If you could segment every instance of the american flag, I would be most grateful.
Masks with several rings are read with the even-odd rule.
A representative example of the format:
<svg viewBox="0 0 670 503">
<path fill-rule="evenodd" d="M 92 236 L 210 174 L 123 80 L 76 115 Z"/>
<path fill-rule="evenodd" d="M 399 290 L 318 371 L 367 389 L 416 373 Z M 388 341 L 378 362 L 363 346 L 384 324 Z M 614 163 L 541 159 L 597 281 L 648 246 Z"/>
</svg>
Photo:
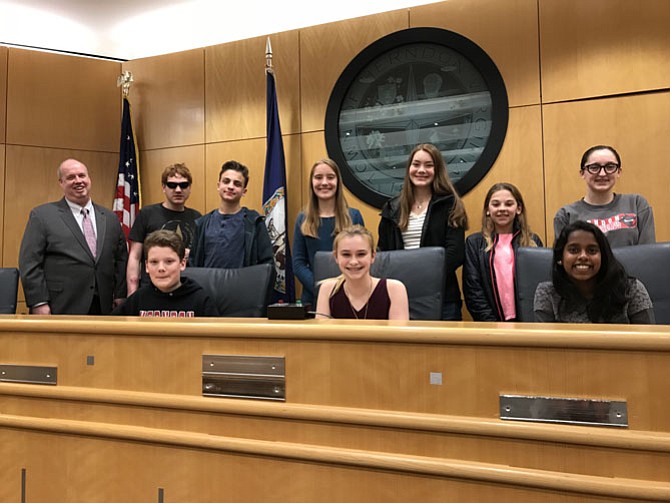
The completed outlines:
<svg viewBox="0 0 670 503">
<path fill-rule="evenodd" d="M 112 209 L 119 219 L 127 239 L 140 207 L 140 191 L 139 168 L 132 126 L 129 100 L 123 97 L 123 111 L 120 142 L 120 153 L 116 193 Z"/>
</svg>

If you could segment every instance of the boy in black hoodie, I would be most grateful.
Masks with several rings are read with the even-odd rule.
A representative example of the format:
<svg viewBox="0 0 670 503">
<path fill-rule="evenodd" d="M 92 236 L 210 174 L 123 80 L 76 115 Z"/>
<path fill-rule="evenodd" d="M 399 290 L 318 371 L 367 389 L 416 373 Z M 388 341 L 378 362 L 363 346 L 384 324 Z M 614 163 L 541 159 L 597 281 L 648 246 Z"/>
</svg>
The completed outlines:
<svg viewBox="0 0 670 503">
<path fill-rule="evenodd" d="M 120 315 L 150 317 L 188 317 L 219 316 L 216 305 L 199 285 L 189 278 L 181 278 L 180 272 L 186 268 L 185 249 L 183 241 L 175 232 L 167 230 L 158 230 L 148 235 L 144 241 L 144 255 L 146 259 L 146 270 L 152 284 L 140 288 L 111 313 L 115 315 Z"/>
</svg>

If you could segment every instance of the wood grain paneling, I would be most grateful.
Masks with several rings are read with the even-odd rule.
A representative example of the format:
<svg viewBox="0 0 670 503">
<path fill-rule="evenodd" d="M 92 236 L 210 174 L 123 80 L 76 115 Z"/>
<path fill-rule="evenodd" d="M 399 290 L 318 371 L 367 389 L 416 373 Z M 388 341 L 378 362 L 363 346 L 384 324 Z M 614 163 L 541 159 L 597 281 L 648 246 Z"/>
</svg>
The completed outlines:
<svg viewBox="0 0 670 503">
<path fill-rule="evenodd" d="M 539 89 L 537 0 L 450 0 L 411 8 L 410 13 L 411 27 L 432 26 L 456 32 L 468 38 L 482 48 L 492 59 L 501 73 L 507 88 L 510 106 L 536 104 L 540 101 Z"/>
<path fill-rule="evenodd" d="M 646 0 L 642 2 L 634 2 L 627 0 L 540 0 L 540 21 L 543 101 L 547 102 L 666 88 L 670 87 L 670 3 L 666 0 Z"/>
<path fill-rule="evenodd" d="M 67 500 L 68 490 L 89 501 L 115 501 L 120 486 L 125 494 L 148 494 L 161 488 L 180 501 L 201 501 L 187 496 L 191 491 L 211 499 L 224 481 L 212 469 L 235 474 L 238 501 L 325 501 L 545 501 L 625 501 L 629 499 L 666 501 L 670 492 L 670 425 L 667 400 L 670 348 L 667 327 L 615 325 L 608 334 L 598 325 L 411 322 L 371 322 L 348 320 L 273 321 L 244 319 L 171 321 L 166 319 L 86 317 L 31 318 L 7 317 L 0 320 L 0 351 L 6 363 L 55 365 L 59 368 L 57 388 L 5 383 L 0 390 L 0 440 L 7 455 L 0 458 L 0 500 L 11 500 L 13 481 L 25 467 L 33 498 L 48 484 L 53 501 Z M 285 403 L 201 397 L 201 354 L 285 355 L 288 399 Z M 622 399 L 628 402 L 629 427 L 623 430 L 498 420 L 498 393 L 530 395 Z M 278 471 L 291 477 L 269 494 L 261 492 Z M 443 385 L 430 385 L 429 372 L 443 372 Z M 501 490 L 494 494 L 486 486 L 499 482 Z M 330 483 L 346 492 L 323 491 Z M 215 477 L 219 486 L 200 484 Z M 95 365 L 87 365 L 87 355 L 95 356 Z M 376 479 L 383 476 L 393 492 Z M 261 485 L 251 483 L 254 477 L 267 481 Z M 103 479 L 90 471 L 104 470 Z"/>
<path fill-rule="evenodd" d="M 112 153 L 68 150 L 7 145 L 6 158 L 5 194 L 11 194 L 11 198 L 5 206 L 5 225 L 3 237 L 3 265 L 16 268 L 18 261 L 18 251 L 30 210 L 35 206 L 62 198 L 63 194 L 57 180 L 57 168 L 62 161 L 68 158 L 76 158 L 88 167 L 92 183 L 92 199 L 103 206 L 111 208 L 116 186 L 118 161 L 118 153 Z"/>
<path fill-rule="evenodd" d="M 190 145 L 204 143 L 204 118 L 205 114 L 204 95 L 204 48 L 131 61 L 123 64 L 123 69 L 133 72 L 134 82 L 131 88 L 129 98 L 133 106 L 133 116 L 139 150 Z"/>
<path fill-rule="evenodd" d="M 5 143 L 6 119 L 7 90 L 6 86 L 7 80 L 8 48 L 0 46 L 0 143 Z"/>
<path fill-rule="evenodd" d="M 4 236 L 4 221 L 6 213 L 5 204 L 4 206 L 5 198 L 5 152 L 6 148 L 4 144 L 0 144 L 0 207 L 2 210 L 2 215 L 0 219 L 0 236 Z M 0 250 L 0 257 L 2 266 L 5 267 L 4 256 L 3 250 Z"/>
<path fill-rule="evenodd" d="M 585 184 L 579 173 L 579 162 L 584 151 L 592 145 L 607 144 L 614 146 L 622 157 L 622 173 L 615 190 L 622 193 L 639 193 L 648 200 L 654 211 L 657 241 L 670 241 L 670 207 L 667 203 L 667 192 L 670 185 L 670 173 L 665 167 L 665 159 L 670 158 L 670 92 L 666 92 L 547 105 L 543 106 L 544 134 L 546 217 L 548 236 L 553 243 L 553 217 L 559 208 L 584 196 Z"/>
<path fill-rule="evenodd" d="M 502 149 L 493 167 L 474 189 L 464 196 L 464 201 L 469 220 L 469 233 L 481 231 L 482 213 L 485 196 L 491 186 L 496 183 L 507 182 L 514 184 L 520 191 L 526 205 L 526 215 L 532 230 L 546 243 L 544 187 L 542 149 L 542 123 L 540 106 L 510 108 L 507 135 Z"/>
<path fill-rule="evenodd" d="M 396 31 L 408 28 L 408 10 L 400 10 L 307 28 L 300 30 L 300 63 L 301 73 L 300 82 L 302 125 L 302 132 L 323 130 L 327 104 L 334 85 L 344 69 L 355 56 L 368 45 L 380 38 Z"/>
<path fill-rule="evenodd" d="M 250 172 L 249 181 L 246 194 L 241 201 L 241 205 L 254 209 L 262 214 L 262 200 L 265 163 L 266 142 L 265 138 L 209 144 L 206 147 L 206 192 L 205 197 L 207 212 L 219 207 L 220 199 L 217 190 L 218 175 L 223 163 L 229 160 L 236 160 L 247 166 Z M 300 207 L 300 200 L 299 196 L 301 189 L 300 164 L 300 135 L 283 135 L 283 141 L 285 154 L 288 198 L 288 208 L 289 230 L 296 217 Z"/>
<path fill-rule="evenodd" d="M 140 160 L 142 199 L 142 206 L 163 202 L 165 198 L 161 183 L 161 175 L 166 167 L 175 163 L 185 163 L 191 172 L 193 179 L 190 196 L 187 202 L 187 206 L 202 212 L 206 211 L 205 200 L 206 185 L 205 168 L 205 145 L 195 145 L 191 146 L 142 151 Z"/>
<path fill-rule="evenodd" d="M 205 48 L 206 74 L 205 86 L 206 102 L 206 142 L 216 142 L 266 136 L 266 91 L 265 62 L 266 36 L 254 38 Z M 298 31 L 291 31 L 270 35 L 271 39 L 281 125 L 283 134 L 296 133 L 300 131 L 300 104 Z"/>
<path fill-rule="evenodd" d="M 118 151 L 120 124 L 120 93 L 115 83 L 121 69 L 120 63 L 116 62 L 11 48 L 8 57 L 7 100 L 7 143 L 11 144 L 111 152 Z"/>
<path fill-rule="evenodd" d="M 238 502 L 347 503 L 395 502 L 453 503 L 487 501 L 506 503 L 541 501 L 547 503 L 620 503 L 641 500 L 625 498 L 635 486 L 638 495 L 655 495 L 658 502 L 667 493 L 667 484 L 621 479 L 621 497 L 612 496 L 617 479 L 591 480 L 591 489 L 601 484 L 600 494 L 608 487 L 610 496 L 572 492 L 583 488 L 583 478 L 578 487 L 571 487 L 569 478 L 557 476 L 554 483 L 563 485 L 559 491 L 528 487 L 542 475 L 528 473 L 525 487 L 463 478 L 461 474 L 454 476 L 422 475 L 378 469 L 240 454 L 135 441 L 114 441 L 109 439 L 14 429 L 1 429 L 0 438 L 7 454 L 2 461 L 0 496 L 4 501 L 19 501 L 21 497 L 20 477 L 22 468 L 27 470 L 27 494 L 36 501 L 85 501 L 89 503 L 106 503 L 110 501 L 160 501 L 159 489 L 167 501 L 198 503 L 220 502 L 222 493 L 233 494 Z M 490 473 L 501 475 L 517 472 L 513 467 L 490 467 Z"/>
</svg>

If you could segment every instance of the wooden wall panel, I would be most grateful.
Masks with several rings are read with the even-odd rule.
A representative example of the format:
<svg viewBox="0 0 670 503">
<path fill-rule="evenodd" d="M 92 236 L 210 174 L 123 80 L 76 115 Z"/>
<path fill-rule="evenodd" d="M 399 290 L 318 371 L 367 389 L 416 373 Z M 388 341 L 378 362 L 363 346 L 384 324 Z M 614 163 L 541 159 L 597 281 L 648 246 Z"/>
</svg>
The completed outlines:
<svg viewBox="0 0 670 503">
<path fill-rule="evenodd" d="M 670 87 L 670 3 L 666 0 L 646 0 L 642 3 L 628 0 L 540 0 L 540 18 L 542 77 L 542 95 L 545 102 L 633 92 Z"/>
<path fill-rule="evenodd" d="M 223 163 L 229 160 L 236 160 L 249 168 L 250 174 L 246 195 L 241 199 L 241 204 L 262 213 L 262 200 L 266 144 L 265 137 L 247 140 L 208 144 L 206 146 L 205 176 L 207 181 L 205 199 L 207 212 L 219 207 L 220 201 L 216 186 L 219 172 Z M 290 230 L 300 208 L 300 200 L 298 196 L 301 190 L 300 163 L 300 135 L 284 135 L 283 139 L 286 163 L 287 189 L 289 194 L 288 217 Z"/>
<path fill-rule="evenodd" d="M 204 48 L 127 62 L 123 64 L 123 70 L 132 71 L 134 80 L 129 96 L 133 109 L 135 132 L 140 150 L 189 145 L 204 143 Z"/>
<path fill-rule="evenodd" d="M 206 209 L 205 202 L 206 181 L 205 174 L 205 145 L 194 145 L 191 146 L 142 151 L 140 160 L 142 201 L 142 206 L 163 202 L 165 199 L 161 183 L 161 175 L 166 167 L 175 163 L 185 163 L 191 172 L 193 179 L 190 196 L 186 205 L 203 213 Z"/>
<path fill-rule="evenodd" d="M 547 105 L 543 106 L 545 164 L 546 220 L 549 237 L 553 238 L 553 217 L 559 208 L 580 198 L 585 194 L 585 184 L 579 173 L 579 162 L 584 151 L 592 145 L 603 144 L 613 145 L 622 156 L 622 175 L 617 184 L 617 192 L 642 194 L 650 203 L 654 211 L 657 241 L 670 241 L 670 208 L 667 203 L 667 192 L 670 185 L 670 173 L 665 167 L 665 160 L 670 157 L 670 91 L 666 92 Z"/>
<path fill-rule="evenodd" d="M 520 191 L 524 199 L 528 221 L 533 231 L 539 235 L 546 245 L 545 221 L 544 217 L 545 211 L 542 147 L 542 122 L 540 106 L 510 108 L 508 132 L 501 152 L 494 166 L 479 184 L 463 198 L 469 220 L 469 233 L 481 231 L 482 211 L 485 195 L 494 183 L 507 182 L 514 184 Z"/>
<path fill-rule="evenodd" d="M 116 186 L 118 153 L 93 152 L 7 145 L 6 158 L 5 193 L 11 195 L 11 204 L 7 204 L 4 211 L 5 225 L 3 237 L 3 265 L 16 268 L 18 261 L 18 251 L 30 210 L 35 206 L 62 198 L 62 191 L 57 181 L 56 169 L 62 161 L 71 157 L 78 159 L 88 167 L 92 183 L 92 199 L 99 204 L 111 209 Z"/>
<path fill-rule="evenodd" d="M 158 495 L 161 488 L 166 501 L 201 503 L 221 501 L 281 503 L 346 502 L 351 503 L 394 502 L 455 503 L 476 501 L 566 503 L 624 503 L 633 499 L 553 491 L 444 476 L 426 476 L 347 466 L 223 452 L 146 443 L 3 429 L 0 433 L 0 439 L 9 455 L 2 458 L 0 496 L 5 501 L 19 501 L 21 497 L 20 475 L 23 468 L 27 470 L 27 493 L 33 501 L 85 501 L 89 503 L 106 503 L 110 501 L 161 501 Z M 235 495 L 232 499 L 224 499 L 221 495 Z"/>
<path fill-rule="evenodd" d="M 6 148 L 5 145 L 0 143 L 0 208 L 2 212 L 0 219 L 0 236 L 4 236 L 4 217 L 6 213 L 4 204 L 5 200 L 5 152 Z M 5 266 L 3 250 L 0 249 L 0 264 Z"/>
<path fill-rule="evenodd" d="M 0 143 L 5 143 L 6 112 L 7 96 L 6 89 L 7 79 L 8 48 L 0 46 Z"/>
<path fill-rule="evenodd" d="M 7 143 L 23 145 L 112 152 L 118 151 L 120 124 L 120 92 L 115 85 L 122 66 L 116 62 L 11 48 L 8 57 L 7 100 Z"/>
<path fill-rule="evenodd" d="M 490 56 L 503 76 L 509 97 L 510 106 L 536 104 L 540 102 L 538 61 L 539 57 L 537 15 L 537 0 L 450 0 L 417 7 L 410 8 L 410 23 L 412 27 L 432 26 L 446 29 L 459 33 L 477 44 Z"/>
<path fill-rule="evenodd" d="M 355 56 L 368 45 L 380 38 L 396 31 L 408 28 L 408 10 L 400 10 L 307 28 L 300 30 L 300 66 L 301 70 L 300 83 L 302 123 L 302 131 L 306 132 L 324 129 L 325 114 L 328 100 L 335 84 L 344 69 Z"/>
<path fill-rule="evenodd" d="M 205 84 L 206 106 L 206 142 L 216 142 L 266 136 L 266 93 L 265 62 L 266 36 L 254 38 L 205 48 L 206 75 Z M 297 30 L 270 35 L 272 47 L 281 125 L 283 134 L 300 132 L 299 44 Z"/>
</svg>

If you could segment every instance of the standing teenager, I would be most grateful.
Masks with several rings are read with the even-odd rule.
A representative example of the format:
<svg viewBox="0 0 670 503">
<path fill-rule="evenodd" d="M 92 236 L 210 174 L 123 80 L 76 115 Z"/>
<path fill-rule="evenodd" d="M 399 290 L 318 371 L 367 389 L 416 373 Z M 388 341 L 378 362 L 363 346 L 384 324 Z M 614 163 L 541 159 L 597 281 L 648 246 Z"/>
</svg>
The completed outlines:
<svg viewBox="0 0 670 503">
<path fill-rule="evenodd" d="M 615 185 L 621 175 L 622 169 L 621 157 L 613 147 L 604 145 L 597 145 L 586 150 L 581 159 L 580 174 L 586 184 L 586 193 L 583 198 L 559 209 L 554 218 L 554 229 L 556 237 L 560 235 L 562 229 L 567 225 L 578 220 L 584 220 L 597 226 L 606 236 L 612 248 L 655 242 L 655 228 L 652 208 L 643 196 L 636 194 L 622 194 L 614 192 Z"/>
<path fill-rule="evenodd" d="M 514 321 L 517 317 L 517 311 L 515 289 L 515 273 L 516 251 L 519 246 L 528 247 L 543 246 L 540 238 L 531 231 L 527 221 L 525 204 L 518 188 L 511 183 L 496 183 L 489 189 L 484 202 L 481 232 L 472 234 L 467 238 L 465 246 L 465 260 L 463 272 L 463 291 L 466 305 L 474 321 Z"/>
<path fill-rule="evenodd" d="M 349 208 L 343 193 L 340 170 L 336 163 L 330 159 L 323 159 L 316 162 L 312 167 L 310 173 L 310 195 L 306 208 L 298 215 L 295 226 L 293 245 L 293 270 L 303 287 L 302 300 L 303 304 L 314 304 L 314 258 L 317 251 L 332 251 L 334 236 L 343 229 L 355 224 L 364 225 L 362 216 L 358 209 Z"/>
<path fill-rule="evenodd" d="M 455 271 L 464 263 L 464 234 L 467 227 L 467 218 L 462 201 L 448 175 L 447 167 L 440 151 L 433 144 L 418 144 L 410 154 L 404 181 L 400 194 L 387 202 L 382 209 L 379 227 L 379 247 L 380 251 L 408 249 L 431 246 L 439 246 L 445 248 L 445 271 L 446 281 L 442 320 L 461 320 L 461 294 Z"/>
</svg>

